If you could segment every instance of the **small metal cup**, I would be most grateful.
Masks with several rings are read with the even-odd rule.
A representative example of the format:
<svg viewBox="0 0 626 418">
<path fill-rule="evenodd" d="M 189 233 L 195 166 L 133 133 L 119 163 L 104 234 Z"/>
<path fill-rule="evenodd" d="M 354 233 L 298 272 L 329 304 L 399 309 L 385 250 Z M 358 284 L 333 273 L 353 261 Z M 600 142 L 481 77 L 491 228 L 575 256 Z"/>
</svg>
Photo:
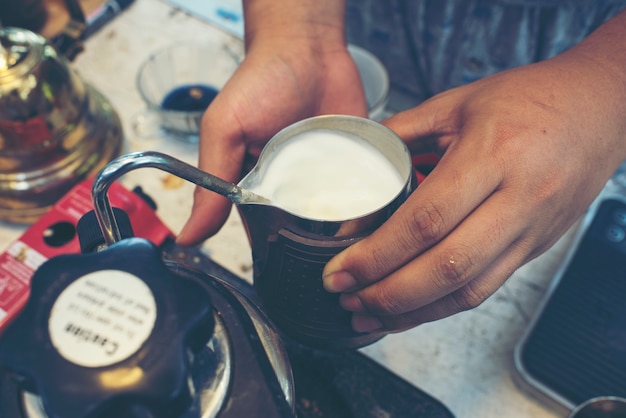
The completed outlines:
<svg viewBox="0 0 626 418">
<path fill-rule="evenodd" d="M 626 399 L 624 398 L 613 396 L 604 396 L 590 399 L 577 407 L 572 411 L 568 418 L 626 418 Z"/>
</svg>

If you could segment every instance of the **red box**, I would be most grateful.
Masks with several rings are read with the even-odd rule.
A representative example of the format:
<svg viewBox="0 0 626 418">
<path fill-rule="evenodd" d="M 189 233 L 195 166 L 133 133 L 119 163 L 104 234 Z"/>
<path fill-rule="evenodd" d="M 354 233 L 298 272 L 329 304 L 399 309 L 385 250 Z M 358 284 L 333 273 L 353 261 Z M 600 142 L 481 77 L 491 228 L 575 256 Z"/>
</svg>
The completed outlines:
<svg viewBox="0 0 626 418">
<path fill-rule="evenodd" d="M 45 214 L 30 227 L 0 255 L 0 333 L 21 310 L 29 297 L 31 277 L 40 265 L 50 258 L 62 254 L 81 253 L 75 226 L 83 215 L 94 208 L 91 196 L 92 178 L 78 184 L 62 198 Z M 136 193 L 128 190 L 118 183 L 113 183 L 107 193 L 111 206 L 120 208 L 128 214 L 135 236 L 144 238 L 159 246 L 169 237 L 173 238 L 173 234 L 160 220 L 150 205 Z"/>
</svg>

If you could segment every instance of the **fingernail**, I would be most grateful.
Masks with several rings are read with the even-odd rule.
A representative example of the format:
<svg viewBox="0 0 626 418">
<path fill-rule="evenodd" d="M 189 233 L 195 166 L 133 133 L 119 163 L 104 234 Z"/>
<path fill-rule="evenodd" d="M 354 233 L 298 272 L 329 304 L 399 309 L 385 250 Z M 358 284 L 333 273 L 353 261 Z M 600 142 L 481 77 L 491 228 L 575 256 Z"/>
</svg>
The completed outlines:
<svg viewBox="0 0 626 418">
<path fill-rule="evenodd" d="M 341 294 L 339 300 L 340 304 L 342 308 L 348 311 L 355 312 L 365 312 L 365 309 L 359 297 L 355 294 Z"/>
<path fill-rule="evenodd" d="M 382 329 L 384 325 L 377 318 L 367 315 L 354 314 L 352 320 L 352 325 L 353 329 L 357 332 L 370 332 Z"/>
<path fill-rule="evenodd" d="M 358 284 L 354 277 L 350 274 L 344 271 L 332 273 L 323 277 L 323 285 L 326 291 L 333 293 L 337 293 L 345 291 L 353 288 Z"/>
</svg>

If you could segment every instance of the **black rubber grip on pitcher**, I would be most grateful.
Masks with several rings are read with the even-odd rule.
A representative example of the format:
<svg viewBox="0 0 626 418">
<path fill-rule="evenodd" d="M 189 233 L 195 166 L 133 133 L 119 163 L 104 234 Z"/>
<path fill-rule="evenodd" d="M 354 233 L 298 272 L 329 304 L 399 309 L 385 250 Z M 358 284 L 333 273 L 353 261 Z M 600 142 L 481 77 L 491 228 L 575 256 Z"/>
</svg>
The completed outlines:
<svg viewBox="0 0 626 418">
<path fill-rule="evenodd" d="M 357 333 L 351 329 L 351 313 L 342 309 L 339 303 L 339 294 L 328 293 L 323 287 L 322 272 L 325 264 L 335 255 L 358 240 L 358 238 L 320 240 L 307 238 L 284 229 L 269 239 L 267 261 L 260 269 L 254 280 L 254 284 L 267 314 L 284 334 L 304 344 L 324 348 L 354 348 L 366 345 L 380 339 L 382 334 Z"/>
</svg>

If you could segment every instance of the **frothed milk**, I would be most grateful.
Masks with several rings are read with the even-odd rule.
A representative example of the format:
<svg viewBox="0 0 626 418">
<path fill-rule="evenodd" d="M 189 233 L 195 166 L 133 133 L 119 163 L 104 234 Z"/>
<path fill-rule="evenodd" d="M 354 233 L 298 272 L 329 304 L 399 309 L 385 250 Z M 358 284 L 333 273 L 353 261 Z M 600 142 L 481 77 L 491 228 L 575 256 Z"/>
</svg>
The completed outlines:
<svg viewBox="0 0 626 418">
<path fill-rule="evenodd" d="M 276 149 L 260 178 L 258 184 L 248 187 L 251 191 L 270 199 L 273 204 L 299 216 L 312 219 L 335 221 L 351 219 L 368 214 L 384 206 L 397 196 L 404 184 L 402 177 L 393 165 L 375 147 L 353 135 L 326 129 L 317 129 L 298 134 Z"/>
</svg>

